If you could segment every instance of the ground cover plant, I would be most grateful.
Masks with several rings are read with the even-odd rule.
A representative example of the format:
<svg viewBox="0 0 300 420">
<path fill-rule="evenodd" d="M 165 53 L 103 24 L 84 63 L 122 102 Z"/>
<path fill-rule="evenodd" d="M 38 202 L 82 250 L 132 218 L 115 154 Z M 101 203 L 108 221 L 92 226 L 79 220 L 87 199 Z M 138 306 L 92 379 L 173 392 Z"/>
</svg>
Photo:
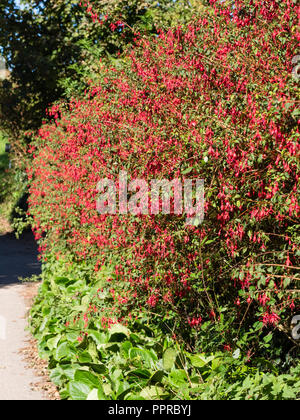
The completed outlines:
<svg viewBox="0 0 300 420">
<path fill-rule="evenodd" d="M 40 343 L 41 352 L 48 357 L 53 375 L 65 398 L 132 398 L 146 396 L 146 387 L 150 398 L 212 398 L 208 387 L 215 385 L 217 398 L 234 398 L 281 399 L 297 397 L 298 343 L 290 337 L 290 321 L 299 309 L 299 198 L 298 191 L 299 171 L 298 80 L 292 77 L 293 61 L 299 40 L 296 23 L 299 10 L 293 1 L 253 0 L 232 3 L 211 1 L 209 9 L 187 26 L 161 32 L 159 37 L 137 39 L 137 45 L 114 68 L 99 64 L 99 84 L 91 86 L 85 97 L 52 107 L 49 113 L 55 121 L 42 127 L 37 140 L 30 148 L 34 163 L 28 172 L 30 183 L 30 216 L 43 258 L 46 276 L 33 312 L 31 325 Z M 186 226 L 186 215 L 115 214 L 99 215 L 96 208 L 98 182 L 105 177 L 116 181 L 121 170 L 127 171 L 131 179 L 204 179 L 205 183 L 205 217 L 202 225 Z M 174 354 L 185 358 L 166 369 L 163 362 Z M 283 388 L 294 381 L 294 391 Z M 185 383 L 181 390 L 175 383 Z M 193 364 L 193 357 L 202 360 Z M 235 369 L 240 362 L 241 371 Z"/>
<path fill-rule="evenodd" d="M 86 276 L 86 267 L 70 264 L 68 274 L 61 263 L 50 261 L 45 266 L 40 294 L 31 313 L 31 328 L 39 343 L 40 356 L 49 360 L 50 377 L 60 390 L 61 399 L 80 400 L 229 400 L 293 400 L 300 397 L 299 365 L 280 375 L 280 368 L 263 359 L 258 360 L 252 366 L 238 348 L 235 352 L 195 353 L 188 352 L 183 344 L 170 335 L 167 327 L 162 321 L 150 322 L 147 316 L 143 314 L 125 324 L 115 324 L 110 328 L 104 328 L 101 315 L 111 303 L 109 290 L 98 289 L 106 279 L 107 272 L 99 276 L 92 285 Z M 66 277 L 58 276 L 61 271 Z"/>
</svg>

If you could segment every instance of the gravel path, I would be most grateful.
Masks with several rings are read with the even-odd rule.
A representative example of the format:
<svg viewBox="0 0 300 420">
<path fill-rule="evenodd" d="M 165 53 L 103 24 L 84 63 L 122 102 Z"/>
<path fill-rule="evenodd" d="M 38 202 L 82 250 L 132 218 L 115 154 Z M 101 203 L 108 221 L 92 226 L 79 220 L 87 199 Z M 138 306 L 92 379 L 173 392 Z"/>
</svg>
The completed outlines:
<svg viewBox="0 0 300 420">
<path fill-rule="evenodd" d="M 0 237 L 0 400 L 46 400 L 45 396 L 40 392 L 32 389 L 31 384 L 38 380 L 34 372 L 27 368 L 25 363 L 19 353 L 21 349 L 25 347 L 28 335 L 25 331 L 26 323 L 26 313 L 29 308 L 27 308 L 23 297 L 26 286 L 19 282 L 17 277 L 27 277 L 33 274 L 38 274 L 40 269 L 37 259 L 37 253 L 36 246 L 31 234 L 26 234 L 18 241 L 13 234 L 7 234 Z"/>
</svg>

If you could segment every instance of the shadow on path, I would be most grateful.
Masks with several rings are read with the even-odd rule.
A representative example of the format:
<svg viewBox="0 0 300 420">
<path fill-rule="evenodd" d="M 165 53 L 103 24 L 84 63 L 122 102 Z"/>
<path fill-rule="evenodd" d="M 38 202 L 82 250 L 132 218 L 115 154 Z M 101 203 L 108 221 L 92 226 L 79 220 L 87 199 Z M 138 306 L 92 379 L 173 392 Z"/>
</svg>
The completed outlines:
<svg viewBox="0 0 300 420">
<path fill-rule="evenodd" d="M 38 254 L 37 245 L 31 232 L 25 232 L 19 240 L 15 237 L 14 233 L 10 233 L 2 236 L 0 236 L 0 288 L 9 285 L 19 283 L 18 278 L 21 277 L 29 277 L 32 275 L 37 275 L 41 273 L 41 266 L 37 259 Z"/>
<path fill-rule="evenodd" d="M 28 277 L 34 274 L 40 274 L 40 265 L 37 260 L 37 246 L 31 233 L 26 233 L 18 241 L 13 234 L 7 234 L 0 237 L 0 400 L 44 400 L 48 398 L 42 393 L 42 390 L 35 389 L 33 384 L 38 380 L 33 370 L 28 368 L 22 356 L 22 350 L 26 345 L 26 341 L 29 337 L 25 331 L 27 324 L 26 312 L 28 309 L 25 304 L 24 293 L 27 287 L 18 280 L 19 277 Z"/>
</svg>

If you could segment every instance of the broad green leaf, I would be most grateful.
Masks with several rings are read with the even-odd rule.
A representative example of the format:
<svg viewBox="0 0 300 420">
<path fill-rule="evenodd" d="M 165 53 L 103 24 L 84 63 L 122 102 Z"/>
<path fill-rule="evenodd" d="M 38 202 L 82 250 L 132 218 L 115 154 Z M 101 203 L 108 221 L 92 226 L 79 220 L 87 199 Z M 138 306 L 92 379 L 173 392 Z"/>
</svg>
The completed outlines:
<svg viewBox="0 0 300 420">
<path fill-rule="evenodd" d="M 60 334 L 55 337 L 51 338 L 47 340 L 47 344 L 49 349 L 52 350 L 56 349 L 59 341 L 60 341 L 61 337 L 62 337 L 61 334 Z"/>
<path fill-rule="evenodd" d="M 91 363 L 93 362 L 93 360 L 89 352 L 87 351 L 83 351 L 83 352 L 79 354 L 78 361 L 81 363 L 86 363 L 84 364 Z"/>
<path fill-rule="evenodd" d="M 177 355 L 177 351 L 176 350 L 172 348 L 169 348 L 164 352 L 163 357 L 163 365 L 164 369 L 169 371 L 170 370 L 174 367 Z"/>
<path fill-rule="evenodd" d="M 106 343 L 107 341 L 107 335 L 105 333 L 101 333 L 97 331 L 92 330 L 88 330 L 88 336 L 92 338 L 96 344 L 98 346 Z"/>
<path fill-rule="evenodd" d="M 282 397 L 286 399 L 294 399 L 292 400 L 296 399 L 297 396 L 295 392 L 291 388 L 285 387 L 282 394 Z"/>
<path fill-rule="evenodd" d="M 72 400 L 86 400 L 91 391 L 91 387 L 88 385 L 84 383 L 73 381 L 69 383 L 68 391 L 69 389 L 69 394 Z"/>
<path fill-rule="evenodd" d="M 206 358 L 200 355 L 189 355 L 189 358 L 191 362 L 192 366 L 196 367 L 197 368 L 201 368 L 208 364 L 209 362 Z"/>
<path fill-rule="evenodd" d="M 145 398 L 140 395 L 135 394 L 131 393 L 129 393 L 125 398 L 125 400 L 131 401 L 132 400 L 136 401 L 137 400 L 146 400 L 146 398 Z"/>
<path fill-rule="evenodd" d="M 64 277 L 56 277 L 54 280 L 55 284 L 57 284 L 57 285 L 66 287 L 68 284 L 72 283 L 72 280 L 68 279 L 70 278 Z"/>
<path fill-rule="evenodd" d="M 113 325 L 109 331 L 109 342 L 119 342 L 129 338 L 130 334 L 130 333 L 129 329 L 124 326 L 120 324 L 115 324 L 117 325 Z"/>
<path fill-rule="evenodd" d="M 161 383 L 163 378 L 164 378 L 165 374 L 165 372 L 161 370 L 160 370 L 156 372 L 151 376 L 151 377 L 149 381 L 149 383 Z"/>
<path fill-rule="evenodd" d="M 169 375 L 169 379 L 172 384 L 177 387 L 181 387 L 187 385 L 188 381 L 187 375 L 185 371 L 177 369 L 177 370 L 172 371 Z"/>
<path fill-rule="evenodd" d="M 129 355 L 130 359 L 139 359 L 146 365 L 144 366 L 150 367 L 154 365 L 152 364 L 158 360 L 156 355 L 150 351 L 145 349 L 135 348 L 131 348 L 129 352 Z"/>
<path fill-rule="evenodd" d="M 149 387 L 145 387 L 140 393 L 140 397 L 144 398 L 147 400 L 159 399 L 163 396 L 164 392 L 164 389 L 160 387 L 154 386 L 147 386 Z"/>
<path fill-rule="evenodd" d="M 74 355 L 76 355 L 76 352 L 74 348 L 70 346 L 67 342 L 64 342 L 58 346 L 55 352 L 55 357 L 57 361 L 59 361 L 63 359 L 70 360 L 71 360 Z"/>
<path fill-rule="evenodd" d="M 89 386 L 91 387 L 89 388 L 94 388 L 94 387 L 98 388 L 100 384 L 100 382 L 97 376 L 87 371 L 82 370 L 78 370 L 75 372 L 74 381 L 77 382 L 83 383 L 85 384 Z"/>
<path fill-rule="evenodd" d="M 89 401 L 99 401 L 98 394 L 98 389 L 93 389 L 88 395 L 86 400 Z"/>
<path fill-rule="evenodd" d="M 64 371 L 58 366 L 58 367 L 52 370 L 50 374 L 50 378 L 53 383 L 57 386 L 61 386 L 64 381 L 66 378 Z"/>
</svg>

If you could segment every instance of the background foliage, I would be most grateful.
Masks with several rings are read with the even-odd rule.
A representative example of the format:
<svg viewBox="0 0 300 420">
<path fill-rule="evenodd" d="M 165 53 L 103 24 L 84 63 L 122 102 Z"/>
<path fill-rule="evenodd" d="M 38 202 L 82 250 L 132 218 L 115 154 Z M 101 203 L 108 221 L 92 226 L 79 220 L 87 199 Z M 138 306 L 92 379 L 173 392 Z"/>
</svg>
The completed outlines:
<svg viewBox="0 0 300 420">
<path fill-rule="evenodd" d="M 101 24 L 86 13 L 85 5 L 76 0 L 46 0 L 42 1 L 24 0 L 21 8 L 13 0 L 0 0 L 0 46 L 11 73 L 10 79 L 3 82 L 0 86 L 0 124 L 17 138 L 22 131 L 37 129 L 46 115 L 45 111 L 51 104 L 65 95 L 81 93 L 85 89 L 88 75 L 92 73 L 93 62 L 101 58 L 114 57 L 122 53 L 123 48 L 134 41 L 136 31 L 156 33 L 156 26 L 165 27 L 186 16 L 187 2 L 176 2 L 164 0 L 158 3 L 150 1 L 143 2 L 137 1 L 125 2 L 120 0 L 112 1 L 94 2 L 101 16 L 108 18 Z M 111 24 L 119 19 L 126 23 L 126 30 L 111 30 Z"/>
</svg>

